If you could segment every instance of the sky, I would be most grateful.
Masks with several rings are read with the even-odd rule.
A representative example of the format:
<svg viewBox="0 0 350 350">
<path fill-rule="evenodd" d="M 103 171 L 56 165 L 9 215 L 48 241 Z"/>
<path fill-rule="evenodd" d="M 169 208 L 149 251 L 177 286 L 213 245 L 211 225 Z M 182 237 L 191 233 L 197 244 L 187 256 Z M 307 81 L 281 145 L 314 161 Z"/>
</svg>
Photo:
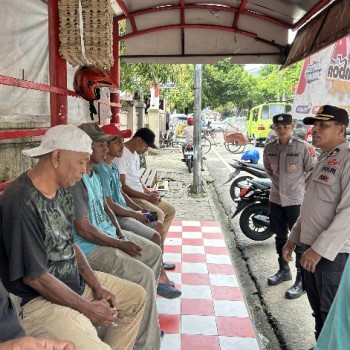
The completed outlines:
<svg viewBox="0 0 350 350">
<path fill-rule="evenodd" d="M 264 66 L 261 64 L 246 64 L 244 68 L 248 71 L 253 75 L 257 75 L 258 74 L 258 70 L 259 70 L 261 66 Z"/>
</svg>

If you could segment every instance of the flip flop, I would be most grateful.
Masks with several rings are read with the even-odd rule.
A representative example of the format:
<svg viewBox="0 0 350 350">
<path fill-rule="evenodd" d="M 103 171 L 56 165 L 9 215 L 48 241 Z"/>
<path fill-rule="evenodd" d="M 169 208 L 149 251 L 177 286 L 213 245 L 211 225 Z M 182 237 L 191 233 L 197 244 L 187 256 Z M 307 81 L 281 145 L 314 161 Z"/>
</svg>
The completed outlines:
<svg viewBox="0 0 350 350">
<path fill-rule="evenodd" d="M 168 283 L 160 285 L 157 286 L 157 294 L 162 297 L 168 299 L 174 299 L 180 297 L 182 293 L 177 289 L 173 289 L 171 285 Z"/>
<path fill-rule="evenodd" d="M 163 268 L 166 270 L 174 270 L 176 267 L 176 265 L 172 263 L 163 263 Z"/>
</svg>

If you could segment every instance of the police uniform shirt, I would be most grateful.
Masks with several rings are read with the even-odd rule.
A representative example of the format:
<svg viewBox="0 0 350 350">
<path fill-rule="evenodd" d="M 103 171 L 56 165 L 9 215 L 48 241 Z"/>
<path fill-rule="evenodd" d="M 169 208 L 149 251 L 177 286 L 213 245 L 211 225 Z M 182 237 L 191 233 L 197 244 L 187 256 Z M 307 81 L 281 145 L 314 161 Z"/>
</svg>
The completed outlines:
<svg viewBox="0 0 350 350">
<path fill-rule="evenodd" d="M 311 246 L 313 250 L 326 259 L 333 261 L 338 253 L 350 253 L 350 151 L 348 143 L 343 143 L 329 152 L 321 155 L 317 164 L 307 180 L 306 190 L 301 209 L 301 213 L 288 238 L 296 244 L 303 243 Z"/>
<path fill-rule="evenodd" d="M 302 204 L 305 188 L 305 182 L 307 174 L 311 171 L 316 161 L 316 154 L 314 148 L 306 142 L 292 136 L 286 146 L 282 146 L 278 139 L 267 144 L 264 149 L 263 159 L 265 170 L 272 181 L 272 185 L 270 193 L 270 201 L 283 207 Z"/>
</svg>

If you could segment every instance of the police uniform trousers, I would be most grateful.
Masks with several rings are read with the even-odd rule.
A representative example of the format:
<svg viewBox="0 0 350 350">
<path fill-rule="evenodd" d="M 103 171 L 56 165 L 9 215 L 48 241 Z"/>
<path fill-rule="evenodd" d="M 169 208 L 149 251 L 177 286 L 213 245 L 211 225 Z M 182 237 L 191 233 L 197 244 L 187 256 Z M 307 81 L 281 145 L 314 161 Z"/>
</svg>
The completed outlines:
<svg viewBox="0 0 350 350">
<path fill-rule="evenodd" d="M 315 319 L 315 337 L 318 338 L 334 299 L 340 283 L 343 271 L 345 267 L 349 253 L 339 253 L 333 262 L 323 257 L 316 266 L 316 269 L 314 273 L 302 269 L 304 285 L 310 305 L 313 311 L 313 316 Z M 303 253 L 311 246 L 307 245 L 302 245 Z"/>
<path fill-rule="evenodd" d="M 288 234 L 291 229 L 299 216 L 300 212 L 300 205 L 295 205 L 282 207 L 281 205 L 271 202 L 269 202 L 270 210 L 270 217 L 271 229 L 275 234 L 275 241 L 276 251 L 279 257 L 282 258 L 282 250 L 288 239 Z M 295 262 L 296 268 L 300 268 L 300 260 L 302 252 L 302 248 L 297 245 L 295 249 L 296 257 Z"/>
</svg>

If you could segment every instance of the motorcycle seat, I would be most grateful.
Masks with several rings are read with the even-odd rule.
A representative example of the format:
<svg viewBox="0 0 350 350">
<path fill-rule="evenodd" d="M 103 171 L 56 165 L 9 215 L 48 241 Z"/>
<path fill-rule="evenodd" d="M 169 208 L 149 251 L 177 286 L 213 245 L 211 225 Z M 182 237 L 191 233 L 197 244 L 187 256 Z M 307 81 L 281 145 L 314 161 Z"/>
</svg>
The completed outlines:
<svg viewBox="0 0 350 350">
<path fill-rule="evenodd" d="M 262 179 L 255 178 L 257 179 L 253 179 L 247 180 L 258 188 L 263 189 L 270 189 L 272 183 L 270 179 L 266 178 L 260 178 Z"/>
<path fill-rule="evenodd" d="M 253 164 L 253 163 L 238 161 L 238 160 L 236 161 L 242 165 L 242 166 L 252 168 L 263 171 L 265 171 L 265 169 L 263 165 L 261 164 Z"/>
</svg>

